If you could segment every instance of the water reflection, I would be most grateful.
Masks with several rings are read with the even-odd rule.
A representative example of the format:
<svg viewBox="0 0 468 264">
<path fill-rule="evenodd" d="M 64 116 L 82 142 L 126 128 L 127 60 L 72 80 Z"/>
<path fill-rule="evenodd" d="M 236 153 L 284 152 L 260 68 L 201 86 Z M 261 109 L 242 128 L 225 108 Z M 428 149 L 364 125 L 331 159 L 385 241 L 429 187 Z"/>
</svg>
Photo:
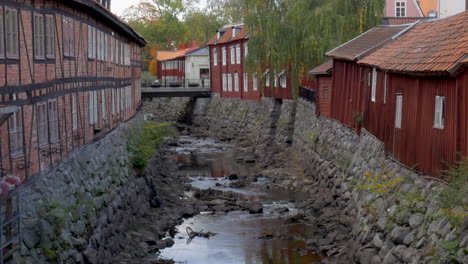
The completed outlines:
<svg viewBox="0 0 468 264">
<path fill-rule="evenodd" d="M 243 189 L 232 189 L 224 187 L 229 181 L 223 178 L 231 174 L 235 173 L 241 176 L 253 175 L 257 172 L 254 165 L 236 162 L 235 152 L 229 146 L 209 140 L 199 140 L 191 138 L 183 138 L 184 145 L 174 147 L 175 153 L 174 158 L 180 163 L 180 173 L 193 179 L 193 185 L 200 189 L 213 188 L 237 191 L 250 200 L 254 200 L 262 202 L 264 206 L 264 215 L 251 215 L 246 212 L 232 212 L 220 215 L 202 214 L 186 220 L 178 228 L 179 232 L 175 238 L 175 245 L 162 251 L 161 255 L 165 258 L 173 259 L 182 263 L 197 264 L 221 263 L 226 264 L 250 263 L 254 264 L 263 263 L 282 263 L 297 264 L 318 262 L 320 257 L 306 250 L 304 239 L 313 233 L 315 227 L 300 223 L 288 223 L 284 218 L 279 219 L 274 209 L 283 208 L 288 208 L 286 215 L 295 215 L 297 211 L 289 200 L 300 200 L 306 198 L 306 194 L 276 189 L 265 189 L 263 183 L 258 183 Z M 196 231 L 213 232 L 218 234 L 208 239 L 197 237 L 190 243 L 186 243 L 189 238 L 185 231 L 188 226 Z M 274 239 L 258 239 L 266 236 Z"/>
</svg>

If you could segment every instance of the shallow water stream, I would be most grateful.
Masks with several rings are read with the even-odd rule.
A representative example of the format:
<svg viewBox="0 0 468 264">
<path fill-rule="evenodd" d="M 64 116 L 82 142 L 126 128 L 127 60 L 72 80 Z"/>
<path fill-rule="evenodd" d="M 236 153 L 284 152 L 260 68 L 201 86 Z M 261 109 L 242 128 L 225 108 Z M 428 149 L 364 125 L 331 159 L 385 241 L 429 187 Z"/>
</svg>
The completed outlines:
<svg viewBox="0 0 468 264">
<path fill-rule="evenodd" d="M 179 173 L 186 175 L 191 179 L 194 187 L 201 189 L 209 188 L 240 193 L 242 197 L 252 201 L 260 202 L 263 206 L 263 214 L 251 214 L 247 211 L 235 211 L 227 213 L 219 213 L 205 212 L 192 218 L 187 219 L 177 228 L 178 232 L 175 237 L 175 243 L 172 247 L 164 249 L 160 255 L 164 258 L 173 259 L 178 263 L 198 264 L 219 263 L 225 264 L 236 263 L 314 263 L 320 261 L 320 257 L 305 248 L 305 238 L 309 237 L 314 231 L 314 226 L 288 221 L 288 218 L 298 213 L 294 202 L 306 199 L 306 194 L 274 188 L 266 188 L 269 179 L 260 177 L 257 181 L 242 188 L 227 187 L 233 182 L 226 178 L 233 174 L 252 177 L 260 171 L 252 161 L 239 161 L 238 152 L 235 147 L 210 140 L 204 140 L 187 137 L 182 137 L 179 141 L 179 145 L 173 148 L 174 154 L 172 158 L 177 160 L 180 166 Z M 207 239 L 199 237 L 190 240 L 186 230 L 188 226 L 196 231 L 213 232 L 218 234 Z"/>
</svg>

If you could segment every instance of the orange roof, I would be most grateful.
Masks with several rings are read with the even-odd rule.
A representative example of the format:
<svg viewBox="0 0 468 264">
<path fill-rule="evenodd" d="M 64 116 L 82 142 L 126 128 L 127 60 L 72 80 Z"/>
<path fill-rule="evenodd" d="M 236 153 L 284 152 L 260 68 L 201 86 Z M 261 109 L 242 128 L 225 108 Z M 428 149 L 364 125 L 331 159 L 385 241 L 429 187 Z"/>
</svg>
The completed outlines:
<svg viewBox="0 0 468 264">
<path fill-rule="evenodd" d="M 424 16 L 428 16 L 429 11 L 438 11 L 438 1 L 440 0 L 418 0 L 419 4 L 424 15 Z"/>
<path fill-rule="evenodd" d="M 383 46 L 386 42 L 390 41 L 392 37 L 399 33 L 408 27 L 408 25 L 382 25 L 371 29 L 368 31 L 332 50 L 326 53 L 327 56 L 337 59 L 341 59 L 353 61 L 357 59 L 358 60 L 366 56 L 371 52 L 377 48 Z"/>
<path fill-rule="evenodd" d="M 361 61 L 360 64 L 377 67 L 385 70 L 397 72 L 407 72 L 433 74 L 449 73 L 453 74 L 460 64 L 465 63 L 468 52 L 468 12 L 466 11 L 458 15 L 443 19 L 435 20 L 429 20 L 418 24 L 405 33 Z"/>
<path fill-rule="evenodd" d="M 201 48 L 197 45 L 192 47 L 175 51 L 158 51 L 157 54 L 157 60 L 160 61 L 165 61 L 172 60 L 185 56 L 187 53 L 199 48 Z"/>
</svg>

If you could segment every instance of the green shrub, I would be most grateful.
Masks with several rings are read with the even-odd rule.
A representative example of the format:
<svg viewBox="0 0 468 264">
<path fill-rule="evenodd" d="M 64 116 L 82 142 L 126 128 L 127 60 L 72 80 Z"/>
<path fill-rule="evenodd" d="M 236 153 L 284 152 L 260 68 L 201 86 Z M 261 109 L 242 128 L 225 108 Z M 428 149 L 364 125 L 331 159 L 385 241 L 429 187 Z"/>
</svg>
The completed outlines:
<svg viewBox="0 0 468 264">
<path fill-rule="evenodd" d="M 128 137 L 129 139 L 127 149 L 131 155 L 130 160 L 135 169 L 139 172 L 142 173 L 145 169 L 149 161 L 155 154 L 157 150 L 163 142 L 166 137 L 174 136 L 176 133 L 174 128 L 170 124 L 166 123 L 156 123 L 147 121 L 140 127 L 132 127 L 129 132 Z"/>
<path fill-rule="evenodd" d="M 445 178 L 449 181 L 449 184 L 441 190 L 438 196 L 439 204 L 442 209 L 442 213 L 446 215 L 451 222 L 452 226 L 457 226 L 461 224 L 466 216 L 468 218 L 468 203 L 467 199 L 468 187 L 468 157 L 464 157 L 454 165 L 448 167 L 450 168 L 444 171 Z"/>
</svg>

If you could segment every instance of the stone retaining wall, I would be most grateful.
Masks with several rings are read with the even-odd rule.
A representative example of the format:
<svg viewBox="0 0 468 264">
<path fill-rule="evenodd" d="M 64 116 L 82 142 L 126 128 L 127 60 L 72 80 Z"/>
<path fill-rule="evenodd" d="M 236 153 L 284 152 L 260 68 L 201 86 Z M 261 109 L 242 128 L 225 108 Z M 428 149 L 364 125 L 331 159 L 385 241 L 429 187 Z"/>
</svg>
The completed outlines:
<svg viewBox="0 0 468 264">
<path fill-rule="evenodd" d="M 22 220 L 23 243 L 21 256 L 15 256 L 17 263 L 112 263 L 112 258 L 126 242 L 124 233 L 139 217 L 143 216 L 150 207 L 149 203 L 151 191 L 148 185 L 149 178 L 136 175 L 132 168 L 126 148 L 127 140 L 126 131 L 129 126 L 141 124 L 141 118 L 137 117 L 130 122 L 121 126 L 97 142 L 88 145 L 76 151 L 67 157 L 59 166 L 40 176 L 37 182 L 23 190 L 21 194 L 21 199 L 23 215 Z"/>
</svg>

